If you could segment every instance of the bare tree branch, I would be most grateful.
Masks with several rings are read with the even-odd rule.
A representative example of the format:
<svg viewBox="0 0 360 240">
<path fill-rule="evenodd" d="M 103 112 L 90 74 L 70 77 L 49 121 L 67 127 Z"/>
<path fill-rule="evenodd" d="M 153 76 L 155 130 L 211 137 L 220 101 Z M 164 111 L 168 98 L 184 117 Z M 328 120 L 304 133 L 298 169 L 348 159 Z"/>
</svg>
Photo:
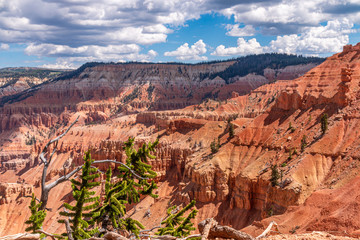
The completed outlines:
<svg viewBox="0 0 360 240">
<path fill-rule="evenodd" d="M 42 204 L 39 209 L 40 210 L 44 210 L 46 207 L 50 190 L 58 184 L 59 184 L 67 180 L 78 171 L 81 169 L 76 169 L 70 173 L 61 177 L 54 182 L 47 185 L 46 184 L 46 180 L 47 170 L 50 164 L 52 158 L 57 148 L 58 141 L 69 132 L 69 131 L 76 122 L 78 122 L 79 116 L 78 116 L 63 133 L 55 138 L 49 141 L 44 147 L 42 151 L 39 156 L 39 157 L 44 165 L 41 182 L 41 194 L 40 201 Z M 46 154 L 49 147 L 49 146 L 55 142 L 55 146 L 48 160 L 45 158 L 45 154 Z"/>
<path fill-rule="evenodd" d="M 138 178 L 144 180 L 148 180 L 148 178 L 144 178 L 140 176 L 125 164 L 121 162 L 119 162 L 115 160 L 110 160 L 106 159 L 108 160 L 98 160 L 93 162 L 93 164 L 104 163 L 112 163 L 119 164 L 123 166 L 129 170 L 132 174 Z"/>
<path fill-rule="evenodd" d="M 68 219 L 65 219 L 65 223 L 66 231 L 68 236 L 68 240 L 74 240 L 73 236 L 72 235 L 72 228 L 71 230 L 70 224 Z"/>
<path fill-rule="evenodd" d="M 168 235 L 155 235 L 143 234 L 138 235 L 141 237 L 145 237 L 154 239 L 165 240 L 185 240 L 191 238 L 197 237 L 201 237 L 201 234 L 198 234 L 190 235 L 186 237 L 182 238 L 178 238 L 174 236 Z"/>
<path fill-rule="evenodd" d="M 256 239 L 260 239 L 264 237 L 266 237 L 266 236 L 271 230 L 274 225 L 275 225 L 275 232 L 279 233 L 278 226 L 278 224 L 274 221 L 272 221 L 262 234 L 261 234 L 257 237 L 256 238 Z"/>
<path fill-rule="evenodd" d="M 141 230 L 140 233 L 145 232 L 151 232 L 155 229 L 163 227 L 161 226 L 163 221 L 164 221 L 164 218 L 161 218 L 160 222 L 158 226 L 154 226 L 153 228 L 149 229 Z M 166 216 L 165 221 L 167 218 Z"/>
<path fill-rule="evenodd" d="M 208 219 L 207 220 L 206 218 L 207 222 L 204 227 L 201 238 L 201 240 L 205 240 L 207 239 L 210 232 L 210 229 L 218 223 L 212 218 Z"/>
<path fill-rule="evenodd" d="M 80 116 L 78 116 L 72 124 L 71 122 L 71 125 L 67 128 L 65 132 L 58 136 L 54 139 L 49 141 L 44 148 L 43 151 L 44 153 L 44 149 L 46 151 L 49 146 L 53 143 L 58 141 L 68 133 L 68 132 L 77 121 L 78 123 L 78 120 Z"/>
<path fill-rule="evenodd" d="M 56 235 L 52 234 L 47 232 L 42 229 L 39 229 L 34 232 L 39 233 L 41 233 L 52 238 L 54 240 L 56 240 Z"/>
<path fill-rule="evenodd" d="M 218 225 L 218 224 L 215 220 L 207 219 L 199 223 L 198 226 L 200 232 L 205 232 L 205 227 L 209 222 L 213 221 L 213 225 L 210 229 L 209 233 L 208 234 L 208 238 L 211 239 L 220 238 L 229 239 L 231 238 L 237 240 L 256 240 L 252 236 L 244 232 L 242 232 L 228 226 L 224 226 Z"/>
</svg>

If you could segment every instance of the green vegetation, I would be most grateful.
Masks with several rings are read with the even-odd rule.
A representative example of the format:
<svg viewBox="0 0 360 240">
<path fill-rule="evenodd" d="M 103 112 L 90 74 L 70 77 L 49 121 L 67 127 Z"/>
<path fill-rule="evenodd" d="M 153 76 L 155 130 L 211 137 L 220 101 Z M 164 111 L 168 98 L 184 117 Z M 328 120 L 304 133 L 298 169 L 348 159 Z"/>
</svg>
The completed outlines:
<svg viewBox="0 0 360 240">
<path fill-rule="evenodd" d="M 328 115 L 329 114 L 325 113 L 321 116 L 321 128 L 322 134 L 326 134 L 324 133 L 327 131 L 328 127 Z"/>
<path fill-rule="evenodd" d="M 218 152 L 220 147 L 220 139 L 218 138 L 217 142 L 214 138 L 213 143 L 212 141 L 210 145 L 211 151 L 212 155 L 213 154 Z"/>
<path fill-rule="evenodd" d="M 97 212 L 92 211 L 99 206 L 99 196 L 93 197 L 95 194 L 95 192 L 90 190 L 99 185 L 101 184 L 95 180 L 101 176 L 97 173 L 98 169 L 91 166 L 94 160 L 90 159 L 92 158 L 89 151 L 85 153 L 84 159 L 84 163 L 82 169 L 82 173 L 80 177 L 80 181 L 73 179 L 71 179 L 73 194 L 73 196 L 76 202 L 75 207 L 67 203 L 64 203 L 64 206 L 68 211 L 59 212 L 61 216 L 69 217 L 69 221 L 72 225 L 71 226 L 73 233 L 73 237 L 75 240 L 80 239 L 85 239 L 89 238 L 99 231 L 97 228 L 90 229 L 90 224 L 94 224 L 94 219 L 97 215 Z M 58 221 L 64 223 L 64 220 Z"/>
<path fill-rule="evenodd" d="M 148 100 L 152 101 L 151 100 L 152 98 L 152 94 L 155 89 L 155 86 L 153 85 L 151 83 L 147 89 L 148 95 Z"/>
<path fill-rule="evenodd" d="M 46 216 L 46 211 L 44 210 L 39 210 L 41 203 L 36 204 L 36 198 L 34 194 L 32 194 L 32 200 L 31 200 L 29 208 L 31 212 L 31 216 L 30 217 L 24 224 L 31 225 L 25 229 L 25 231 L 35 233 L 37 229 L 38 230 L 41 229 Z"/>
<path fill-rule="evenodd" d="M 230 62 L 234 61 L 235 63 L 224 70 L 220 72 L 211 73 L 200 73 L 199 76 L 200 80 L 207 78 L 213 79 L 218 76 L 222 77 L 228 84 L 230 79 L 235 76 L 245 76 L 250 73 L 254 73 L 262 75 L 265 68 L 283 68 L 287 66 L 293 65 L 313 63 L 321 64 L 326 58 L 312 57 L 305 57 L 301 56 L 275 53 L 265 53 L 267 54 L 250 55 L 234 59 L 224 60 L 220 60 L 205 62 L 200 62 L 195 64 L 191 64 L 178 62 L 173 62 L 161 63 L 167 65 L 196 65 L 211 64 L 223 62 Z M 77 69 L 72 71 L 61 74 L 56 80 L 60 80 L 69 79 L 74 77 L 78 77 L 85 69 L 101 65 L 125 65 L 129 64 L 148 65 L 154 63 L 148 62 L 149 63 L 139 62 L 130 61 L 125 63 L 117 63 L 111 62 L 107 63 L 101 62 L 92 62 L 86 63 Z M 180 68 L 177 69 L 180 74 L 185 74 L 185 72 Z M 158 73 L 158 69 L 156 69 L 155 73 Z"/>
<path fill-rule="evenodd" d="M 295 132 L 296 129 L 293 127 L 291 122 L 289 122 L 289 124 L 288 131 L 289 129 L 291 133 Z"/>
<path fill-rule="evenodd" d="M 272 186 L 274 187 L 279 185 L 280 174 L 278 170 L 278 168 L 276 164 L 275 164 L 270 167 L 271 169 L 271 176 L 270 181 Z"/>
<path fill-rule="evenodd" d="M 16 83 L 21 77 L 37 78 L 42 79 L 53 79 L 63 73 L 65 71 L 59 70 L 54 70 L 38 68 L 26 68 L 21 67 L 17 68 L 4 68 L 0 69 L 0 78 L 4 78 L 11 79 L 5 84 L 1 86 L 0 87 L 0 88 L 4 88 Z M 31 87 L 35 85 L 32 81 L 28 81 L 29 86 Z"/>
<path fill-rule="evenodd" d="M 28 145 L 32 145 L 36 144 L 36 140 L 35 136 L 32 136 L 30 137 L 25 140 L 25 144 Z"/>
<path fill-rule="evenodd" d="M 229 139 L 232 139 L 234 136 L 234 125 L 231 123 L 228 124 L 229 132 Z"/>
<path fill-rule="evenodd" d="M 72 191 L 75 204 L 64 203 L 65 210 L 59 213 L 66 218 L 59 221 L 67 225 L 67 233 L 62 235 L 75 240 L 101 236 L 108 231 L 124 231 L 128 233 L 126 237 L 133 238 L 141 238 L 141 230 L 145 228 L 140 222 L 126 215 L 126 210 L 129 204 L 139 203 L 141 196 L 148 195 L 156 199 L 157 195 L 153 194 L 153 190 L 157 188 L 154 178 L 157 176 L 148 163 L 148 159 L 153 159 L 156 157 L 151 154 L 155 149 L 158 143 L 158 139 L 153 143 L 143 144 L 137 151 L 134 147 L 135 138 L 130 138 L 124 144 L 124 151 L 127 157 L 126 163 L 122 163 L 111 160 L 105 160 L 95 161 L 92 159 L 89 151 L 85 153 L 83 166 L 78 168 L 82 172 L 77 178 L 71 179 L 72 185 Z M 197 210 L 193 209 L 195 205 L 194 200 L 182 209 L 175 206 L 168 210 L 168 217 L 161 223 L 166 225 L 158 228 L 157 235 L 170 235 L 178 237 L 185 237 L 189 235 L 191 231 L 195 229 L 190 221 L 196 217 Z M 109 161 L 117 163 L 120 165 L 115 172 L 110 166 L 106 172 L 105 194 L 103 200 L 99 202 L 99 196 L 95 196 L 94 188 L 101 184 L 96 180 L 100 179 L 100 171 L 92 164 L 104 163 Z M 25 223 L 31 225 L 26 230 L 34 232 L 42 227 L 46 214 L 45 210 L 39 211 L 41 203 L 37 204 L 34 194 L 29 207 L 32 213 L 31 218 Z M 188 210 L 190 212 L 187 217 L 182 217 Z M 117 180 L 114 181 L 113 175 L 116 171 Z M 62 238 L 61 236 L 53 235 L 57 238 Z"/>
<path fill-rule="evenodd" d="M 137 87 L 135 87 L 131 93 L 125 96 L 122 100 L 123 103 L 127 103 L 137 98 L 139 94 L 139 88 Z"/>
<path fill-rule="evenodd" d="M 84 64 L 77 69 L 72 71 L 66 72 L 62 74 L 54 80 L 63 80 L 77 77 L 87 68 L 95 67 L 96 66 L 103 65 L 106 63 L 98 62 L 89 62 Z"/>
<path fill-rule="evenodd" d="M 287 66 L 293 65 L 313 63 L 321 63 L 326 59 L 315 57 L 306 57 L 294 55 L 281 54 L 275 53 L 266 53 L 268 54 L 250 55 L 246 56 L 235 59 L 236 62 L 223 71 L 218 73 L 214 73 L 209 76 L 210 79 L 214 79 L 216 76 L 220 76 L 222 78 L 228 83 L 232 77 L 237 76 L 245 76 L 251 73 L 255 73 L 259 75 L 263 75 L 264 69 L 269 68 L 275 69 L 276 68 L 283 68 Z"/>
<path fill-rule="evenodd" d="M 306 135 L 303 135 L 302 139 L 301 140 L 301 152 L 305 152 L 304 151 L 307 145 L 307 139 Z"/>
<path fill-rule="evenodd" d="M 191 219 L 194 219 L 198 211 L 196 209 L 192 209 L 195 205 L 196 201 L 192 200 L 190 203 L 181 210 L 180 211 L 176 211 L 176 206 L 171 207 L 167 209 L 167 211 L 168 217 L 160 224 L 165 224 L 165 227 L 159 229 L 157 233 L 159 235 L 169 235 L 182 238 L 187 236 L 189 235 L 191 231 L 195 230 L 194 226 L 193 228 L 193 223 L 191 223 Z M 183 217 L 184 213 L 188 211 L 189 210 L 191 211 L 186 218 Z"/>
</svg>

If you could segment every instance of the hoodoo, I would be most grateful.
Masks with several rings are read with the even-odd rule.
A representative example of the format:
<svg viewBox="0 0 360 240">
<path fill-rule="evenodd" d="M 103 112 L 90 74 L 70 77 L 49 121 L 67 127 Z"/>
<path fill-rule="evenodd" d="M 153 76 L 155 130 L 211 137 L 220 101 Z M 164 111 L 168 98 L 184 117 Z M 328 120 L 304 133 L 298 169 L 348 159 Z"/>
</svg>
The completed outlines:
<svg viewBox="0 0 360 240">
<path fill-rule="evenodd" d="M 90 149 L 92 157 L 97 160 L 106 159 L 125 160 L 124 141 L 130 136 L 136 136 L 136 146 L 160 138 L 155 158 L 149 161 L 158 175 L 157 179 L 159 186 L 157 199 L 143 198 L 133 216 L 149 228 L 154 227 L 165 213 L 169 204 L 187 204 L 196 199 L 198 212 L 196 222 L 213 217 L 220 225 L 229 225 L 257 237 L 272 220 L 276 221 L 280 232 L 287 233 L 293 230 L 299 233 L 315 230 L 341 234 L 345 231 L 354 236 L 359 233 L 360 219 L 353 216 L 360 211 L 358 200 L 359 148 L 359 99 L 360 45 L 344 47 L 344 52 L 334 55 L 319 65 L 314 64 L 291 66 L 297 78 L 284 80 L 269 80 L 265 76 L 251 73 L 244 76 L 235 76 L 225 79 L 219 76 L 236 63 L 232 61 L 197 65 L 137 64 L 99 65 L 87 68 L 72 78 L 59 79 L 10 97 L 1 99 L 1 160 L 2 164 L 0 178 L 2 182 L 16 182 L 19 177 L 24 180 L 24 186 L 33 186 L 32 192 L 39 194 L 41 166 L 38 157 L 45 141 L 64 132 L 65 128 L 79 116 L 79 122 L 60 140 L 48 172 L 47 181 L 63 175 L 81 164 L 84 151 Z M 0 235 L 18 233 L 24 230 L 24 223 L 30 213 L 17 211 L 25 208 L 31 200 L 16 192 L 16 201 L 1 201 Z M 49 211 L 43 227 L 52 232 L 62 232 L 64 227 L 56 222 L 63 201 L 73 202 L 70 185 L 65 183 L 52 190 L 48 205 Z M 98 165 L 101 171 L 106 170 L 107 165 Z M 216 151 L 211 149 L 211 144 L 215 144 Z M 326 130 L 322 130 L 322 124 L 326 124 Z M 286 70 L 276 69 L 278 73 Z"/>
</svg>

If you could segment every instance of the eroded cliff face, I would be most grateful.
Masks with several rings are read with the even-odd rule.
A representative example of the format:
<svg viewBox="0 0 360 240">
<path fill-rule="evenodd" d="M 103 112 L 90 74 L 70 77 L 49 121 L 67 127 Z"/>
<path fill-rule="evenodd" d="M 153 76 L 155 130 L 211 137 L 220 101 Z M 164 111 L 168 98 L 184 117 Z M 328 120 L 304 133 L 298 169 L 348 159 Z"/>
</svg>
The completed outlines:
<svg viewBox="0 0 360 240">
<path fill-rule="evenodd" d="M 355 46 L 350 52 L 335 55 L 303 76 L 294 80 L 282 80 L 269 84 L 265 77 L 251 74 L 245 77 L 234 78 L 228 85 L 222 78 L 202 79 L 204 73 L 221 71 L 227 67 L 224 63 L 191 66 L 151 64 L 141 65 L 141 70 L 137 64 L 99 66 L 86 70 L 75 79 L 59 81 L 45 85 L 21 99 L 3 102 L 4 106 L 0 109 L 1 123 L 2 172 L 0 182 L 17 182 L 19 177 L 34 187 L 33 191 L 39 194 L 39 180 L 42 167 L 37 158 L 45 140 L 63 132 L 66 125 L 79 116 L 79 121 L 59 143 L 52 165 L 49 170 L 48 181 L 55 179 L 81 163 L 83 152 L 90 149 L 94 159 L 116 159 L 124 162 L 123 143 L 129 136 L 136 136 L 137 145 L 160 138 L 155 160 L 150 161 L 159 176 L 159 200 L 144 199 L 137 216 L 149 227 L 157 224 L 169 202 L 186 203 L 193 199 L 197 200 L 199 212 L 197 221 L 213 216 L 219 222 L 239 229 L 272 215 L 286 213 L 290 206 L 302 204 L 315 192 L 327 188 L 341 189 L 359 173 L 358 149 L 359 133 L 355 131 L 358 127 L 358 87 L 359 83 L 357 50 Z M 54 199 L 62 199 L 50 203 L 52 209 L 60 209 L 62 200 L 71 201 L 69 183 L 53 190 Z M 24 198 L 23 202 L 0 205 L 0 211 L 7 211 L 8 216 L 15 216 L 18 208 L 27 206 L 30 200 Z M 63 227 L 56 223 L 57 215 L 55 210 L 50 213 L 45 225 L 50 231 L 61 232 Z M 272 187 L 270 181 L 270 166 L 276 164 L 281 175 L 278 186 Z M 323 113 L 328 113 L 328 129 L 325 135 L 321 133 L 320 120 Z M 219 139 L 220 143 L 219 151 L 211 154 L 210 143 Z M 234 125 L 235 137 L 229 138 L 228 118 Z M 211 94 L 217 94 L 218 99 L 202 101 Z M 149 217 L 144 218 L 144 212 L 150 209 L 153 214 Z M 14 217 L 6 217 L 7 224 L 15 221 Z M 21 232 L 24 226 L 20 224 L 14 232 Z M 338 215 L 326 221 L 338 222 Z M 301 149 L 304 134 L 306 138 L 306 145 Z M 249 94 L 243 95 L 247 86 Z M 104 170 L 109 166 L 98 166 Z M 4 228 L 0 234 L 6 233 Z"/>
</svg>

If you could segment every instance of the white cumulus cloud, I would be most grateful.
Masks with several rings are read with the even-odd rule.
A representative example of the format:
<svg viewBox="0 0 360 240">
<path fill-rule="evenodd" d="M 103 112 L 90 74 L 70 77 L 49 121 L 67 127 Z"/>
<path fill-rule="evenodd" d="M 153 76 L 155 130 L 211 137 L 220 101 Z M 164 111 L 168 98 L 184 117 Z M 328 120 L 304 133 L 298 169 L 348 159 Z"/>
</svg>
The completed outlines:
<svg viewBox="0 0 360 240">
<path fill-rule="evenodd" d="M 282 53 L 305 54 L 324 54 L 329 53 L 338 52 L 342 51 L 343 46 L 349 43 L 349 38 L 348 34 L 357 31 L 352 29 L 353 25 L 348 19 L 344 19 L 342 20 L 336 20 L 327 22 L 326 26 L 311 27 L 307 27 L 303 29 L 303 33 L 298 35 L 296 34 L 280 36 L 277 37 L 276 40 L 271 41 L 267 51 L 278 52 Z"/>
<path fill-rule="evenodd" d="M 226 34 L 230 36 L 240 37 L 247 36 L 252 36 L 254 35 L 256 31 L 254 27 L 251 25 L 246 25 L 245 27 L 239 28 L 239 24 L 235 24 L 235 25 L 228 24 L 226 27 L 228 31 L 229 30 Z"/>
<path fill-rule="evenodd" d="M 219 45 L 211 55 L 220 56 L 245 55 L 252 54 L 258 54 L 263 53 L 263 48 L 260 44 L 255 38 L 253 38 L 247 41 L 243 38 L 238 38 L 237 43 L 237 47 L 229 47 L 227 48 L 223 45 Z"/>
<path fill-rule="evenodd" d="M 2 43 L 1 42 L 0 49 L 1 50 L 9 50 L 10 46 L 8 44 Z"/>
<path fill-rule="evenodd" d="M 148 61 L 152 59 L 157 56 L 157 52 L 153 50 L 149 50 L 147 54 L 140 54 L 141 49 L 138 45 L 134 44 L 114 45 L 103 46 L 89 45 L 91 46 L 72 47 L 64 45 L 46 44 L 29 44 L 25 50 L 25 53 L 29 55 L 52 57 L 57 57 L 58 59 L 57 64 L 59 65 L 73 67 L 68 63 L 78 62 L 101 61 L 109 62 L 136 61 Z"/>
<path fill-rule="evenodd" d="M 174 51 L 164 53 L 165 56 L 170 56 L 175 57 L 179 60 L 207 60 L 207 56 L 200 56 L 207 52 L 206 45 L 203 41 L 201 39 L 195 43 L 191 46 L 189 47 L 189 43 L 185 43 L 179 47 Z"/>
</svg>

